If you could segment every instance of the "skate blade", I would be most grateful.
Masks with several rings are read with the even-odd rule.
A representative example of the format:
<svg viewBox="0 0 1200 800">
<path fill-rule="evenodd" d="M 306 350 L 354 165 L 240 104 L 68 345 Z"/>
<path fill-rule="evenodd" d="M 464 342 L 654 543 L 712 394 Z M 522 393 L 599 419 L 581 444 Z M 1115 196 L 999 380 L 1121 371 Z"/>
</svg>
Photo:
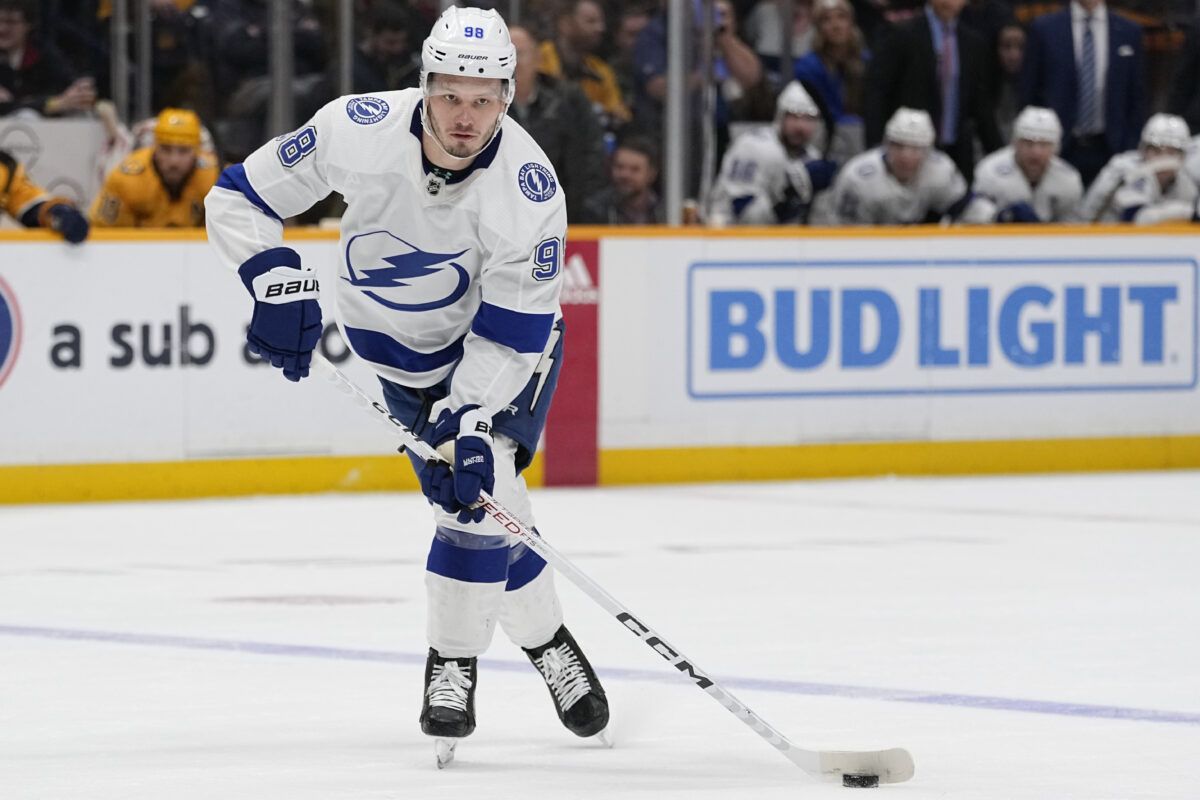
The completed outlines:
<svg viewBox="0 0 1200 800">
<path fill-rule="evenodd" d="M 435 738 L 434 742 L 437 767 L 439 770 L 444 768 L 453 761 L 456 748 L 458 743 L 456 739 L 439 738 Z"/>
<path fill-rule="evenodd" d="M 615 740 L 611 731 L 607 726 L 606 728 L 595 734 L 590 738 L 608 749 L 612 749 L 615 744 Z"/>
</svg>

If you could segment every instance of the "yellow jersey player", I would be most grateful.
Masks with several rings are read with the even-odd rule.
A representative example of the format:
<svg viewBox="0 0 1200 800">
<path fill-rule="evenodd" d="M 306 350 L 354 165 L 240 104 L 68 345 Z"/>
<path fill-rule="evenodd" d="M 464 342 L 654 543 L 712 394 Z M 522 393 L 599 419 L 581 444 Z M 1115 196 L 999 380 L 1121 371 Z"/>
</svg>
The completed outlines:
<svg viewBox="0 0 1200 800">
<path fill-rule="evenodd" d="M 69 199 L 61 197 L 52 197 L 43 189 L 29 180 L 24 169 L 11 154 L 0 149 L 0 208 L 26 227 L 41 227 L 54 230 L 71 243 L 79 243 L 86 238 L 89 228 L 88 221 Z"/>
<path fill-rule="evenodd" d="M 215 183 L 218 175 L 217 159 L 213 154 L 200 151 L 201 127 L 199 117 L 192 111 L 169 108 L 159 113 L 154 130 L 155 145 L 134 151 L 108 176 L 90 211 L 93 224 L 106 227 L 201 227 L 205 224 L 203 200 Z"/>
</svg>

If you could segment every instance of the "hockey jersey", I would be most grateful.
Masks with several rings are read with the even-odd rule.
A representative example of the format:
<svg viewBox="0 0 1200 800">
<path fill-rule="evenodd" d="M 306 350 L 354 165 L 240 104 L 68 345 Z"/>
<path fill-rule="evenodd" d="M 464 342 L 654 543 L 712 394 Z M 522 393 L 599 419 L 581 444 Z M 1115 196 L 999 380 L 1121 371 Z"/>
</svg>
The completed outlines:
<svg viewBox="0 0 1200 800">
<path fill-rule="evenodd" d="M 504 408 L 527 383 L 550 341 L 552 328 L 559 315 L 560 276 L 566 228 L 564 197 L 553 168 L 533 139 L 511 118 L 504 118 L 498 136 L 460 173 L 439 172 L 422 156 L 421 90 L 410 89 L 368 96 L 346 96 L 328 103 L 302 128 L 265 144 L 240 164 L 227 168 L 206 201 L 209 238 L 227 267 L 235 269 L 253 255 L 282 244 L 282 220 L 300 213 L 335 190 L 346 198 L 334 286 L 322 285 L 324 298 L 332 297 L 338 327 L 351 348 L 385 379 L 411 387 L 433 386 L 453 371 L 450 395 L 432 411 L 473 403 L 492 413 Z"/>
<path fill-rule="evenodd" d="M 0 150 L 0 208 L 18 221 L 37 204 L 50 198 L 45 191 L 29 180 L 22 165 L 6 152 Z"/>
<path fill-rule="evenodd" d="M 803 155 L 794 158 L 789 155 L 773 126 L 746 132 L 735 140 L 725 155 L 711 195 L 709 218 L 712 222 L 758 225 L 769 225 L 797 220 L 812 201 L 814 192 L 805 162 L 818 157 L 816 150 L 809 147 Z"/>
<path fill-rule="evenodd" d="M 950 158 L 940 151 L 930 149 L 912 183 L 905 185 L 896 180 L 887 168 L 884 157 L 885 147 L 878 147 L 852 158 L 839 173 L 833 185 L 830 208 L 833 224 L 854 225 L 916 224 L 953 217 L 975 222 L 984 221 L 980 204 L 973 203 L 965 181 Z"/>
<path fill-rule="evenodd" d="M 153 147 L 146 147 L 133 152 L 107 176 L 103 187 L 91 206 L 90 217 L 93 224 L 102 227 L 198 227 L 204 225 L 204 198 L 217 180 L 217 161 L 214 155 L 202 152 L 198 155 L 196 165 L 177 196 L 172 196 L 164 185 L 153 163 Z"/>
<path fill-rule="evenodd" d="M 977 197 L 985 198 L 999 211 L 1018 203 L 1025 203 L 1032 207 L 1042 222 L 1072 222 L 1079 220 L 1079 207 L 1083 194 L 1082 180 L 1078 171 L 1058 156 L 1052 158 L 1037 186 L 1031 186 L 1028 179 L 1016 163 L 1014 147 L 1007 146 L 985 157 L 976 167 L 973 188 Z"/>
<path fill-rule="evenodd" d="M 1158 162 L 1147 162 L 1140 151 L 1134 150 L 1113 156 L 1089 188 L 1081 208 L 1083 219 L 1088 222 L 1133 222 L 1139 224 L 1150 224 L 1171 220 L 1191 220 L 1195 212 L 1197 197 L 1200 192 L 1181 162 L 1175 164 L 1178 169 L 1173 180 L 1164 190 L 1155 173 L 1156 168 L 1168 165 L 1171 159 L 1163 159 Z"/>
</svg>

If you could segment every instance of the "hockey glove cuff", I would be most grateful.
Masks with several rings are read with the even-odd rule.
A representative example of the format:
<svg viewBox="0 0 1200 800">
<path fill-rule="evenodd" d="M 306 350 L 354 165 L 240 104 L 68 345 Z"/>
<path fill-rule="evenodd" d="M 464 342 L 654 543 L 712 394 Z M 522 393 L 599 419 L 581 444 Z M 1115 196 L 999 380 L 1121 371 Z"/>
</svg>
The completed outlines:
<svg viewBox="0 0 1200 800">
<path fill-rule="evenodd" d="M 315 271 L 301 269 L 299 255 L 289 248 L 274 248 L 252 257 L 238 269 L 244 284 L 255 299 L 253 315 L 247 335 L 247 349 L 270 362 L 272 366 L 282 369 L 285 379 L 297 381 L 309 374 L 312 353 L 322 334 L 322 317 L 318 301 L 319 287 Z"/>
</svg>

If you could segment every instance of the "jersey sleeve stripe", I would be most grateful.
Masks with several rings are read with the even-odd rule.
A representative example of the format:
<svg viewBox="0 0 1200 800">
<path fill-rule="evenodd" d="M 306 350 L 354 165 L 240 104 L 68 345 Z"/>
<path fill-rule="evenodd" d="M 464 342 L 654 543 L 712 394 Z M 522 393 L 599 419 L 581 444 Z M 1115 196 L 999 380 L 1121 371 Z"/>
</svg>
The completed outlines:
<svg viewBox="0 0 1200 800">
<path fill-rule="evenodd" d="M 349 344 L 357 354 L 368 361 L 410 373 L 425 373 L 444 367 L 459 360 L 463 353 L 463 338 L 458 339 L 445 348 L 431 353 L 424 353 L 411 349 L 384 333 L 372 330 L 355 328 L 346 325 L 345 331 Z"/>
<path fill-rule="evenodd" d="M 277 220 L 282 221 L 281 217 L 267 204 L 252 186 L 246 174 L 244 164 L 235 164 L 223 170 L 216 184 L 219 187 L 239 192 L 248 200 L 267 215 Z"/>
<path fill-rule="evenodd" d="M 548 341 L 555 317 L 554 313 L 534 314 L 514 311 L 484 302 L 480 307 L 474 319 L 471 329 L 473 333 L 505 346 L 519 353 L 541 353 Z"/>
</svg>

